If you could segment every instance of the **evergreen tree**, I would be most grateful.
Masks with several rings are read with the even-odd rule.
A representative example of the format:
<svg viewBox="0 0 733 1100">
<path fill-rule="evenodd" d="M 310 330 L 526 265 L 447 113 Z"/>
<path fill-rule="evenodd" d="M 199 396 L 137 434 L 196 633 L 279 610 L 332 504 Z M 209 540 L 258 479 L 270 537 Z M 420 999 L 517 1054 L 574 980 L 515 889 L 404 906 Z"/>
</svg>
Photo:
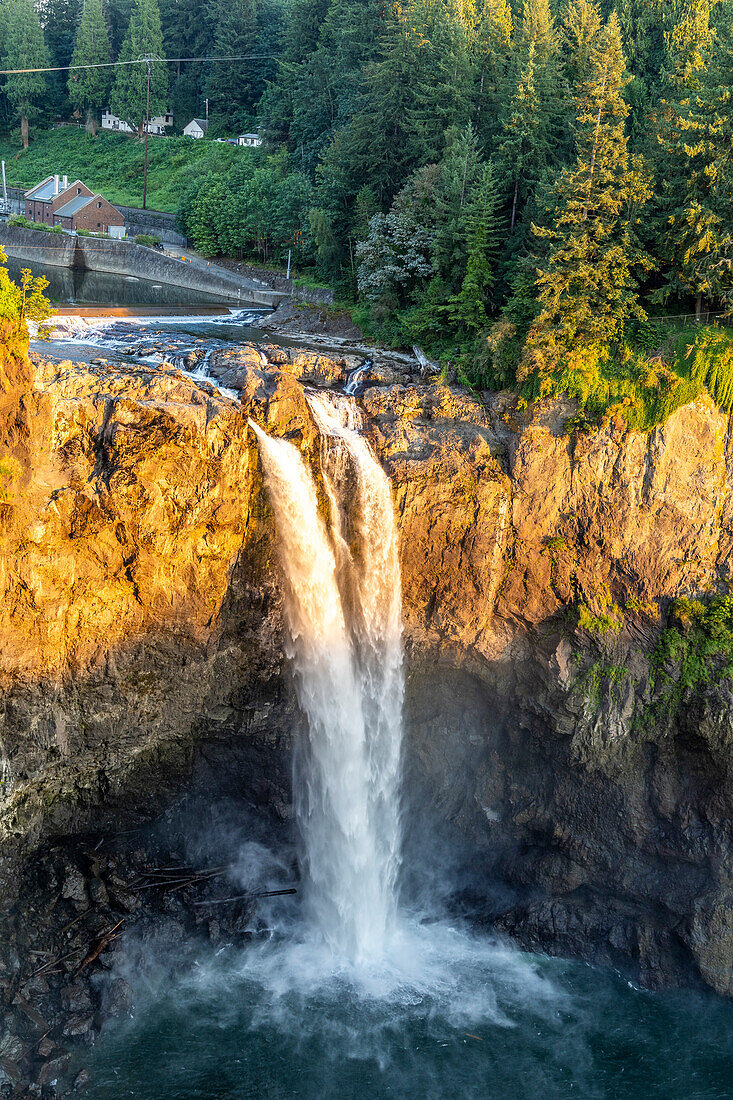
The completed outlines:
<svg viewBox="0 0 733 1100">
<path fill-rule="evenodd" d="M 75 108 L 86 111 L 87 127 L 95 137 L 97 132 L 97 113 L 108 104 L 112 78 L 112 69 L 108 68 L 71 70 L 68 81 L 69 99 Z M 72 58 L 72 65 L 103 64 L 110 61 L 110 48 L 107 27 L 102 13 L 100 0 L 84 0 L 84 6 Z"/>
<path fill-rule="evenodd" d="M 160 14 L 157 0 L 134 0 L 129 26 L 118 60 L 129 62 L 144 57 L 162 58 L 163 54 L 163 43 Z M 147 101 L 147 66 L 141 63 L 118 66 L 111 97 L 111 110 L 138 130 L 138 135 L 142 136 L 145 122 Z M 153 61 L 150 66 L 150 84 L 149 113 L 151 119 L 167 110 L 168 79 L 165 63 Z"/>
<path fill-rule="evenodd" d="M 524 0 L 521 39 L 527 47 L 531 41 L 534 45 L 538 64 L 542 64 L 556 52 L 558 43 L 551 10 L 549 0 Z"/>
<path fill-rule="evenodd" d="M 296 65 L 304 61 L 316 48 L 319 41 L 321 26 L 329 10 L 331 0 L 293 0 L 289 10 L 283 33 L 283 64 L 288 65 Z"/>
<path fill-rule="evenodd" d="M 31 0 L 5 0 L 4 6 L 5 22 L 3 50 L 3 69 L 39 68 L 48 66 L 48 55 L 39 19 Z M 46 89 L 46 79 L 42 73 L 23 73 L 6 77 L 5 92 L 20 121 L 23 148 L 27 148 L 29 140 L 29 119 L 37 114 L 40 101 Z"/>
<path fill-rule="evenodd" d="M 638 302 L 637 270 L 650 270 L 651 261 L 639 244 L 636 231 L 640 211 L 650 195 L 640 164 L 629 157 L 625 125 L 628 109 L 622 94 L 627 81 L 618 17 L 613 12 L 591 54 L 588 79 L 577 89 L 576 164 L 562 172 L 554 187 L 554 206 L 543 226 L 536 226 L 536 235 L 546 243 L 546 254 L 539 264 L 537 286 L 541 310 L 528 339 L 528 365 L 551 371 L 567 350 L 596 342 L 619 340 L 627 319 L 645 316 Z"/>
<path fill-rule="evenodd" d="M 440 165 L 440 183 L 436 204 L 436 227 L 433 249 L 433 262 L 435 269 L 449 290 L 454 293 L 460 288 L 466 270 L 467 254 L 467 221 L 469 214 L 471 197 L 484 171 L 484 165 L 480 157 L 477 137 L 472 127 L 469 125 L 460 130 L 453 128 L 448 132 L 445 153 Z"/>
<path fill-rule="evenodd" d="M 466 270 L 459 293 L 449 300 L 448 315 L 454 323 L 470 332 L 479 332 L 486 326 L 491 292 L 496 282 L 496 265 L 499 241 L 500 223 L 498 212 L 499 201 L 493 166 L 489 164 L 484 167 L 469 204 L 465 220 L 467 252 Z"/>
<path fill-rule="evenodd" d="M 250 57 L 250 60 L 217 62 L 213 64 L 206 85 L 214 131 L 239 130 L 251 125 L 255 108 L 264 88 L 261 62 L 253 57 L 258 53 L 258 28 L 256 0 L 219 0 L 214 36 L 215 57 Z"/>
<path fill-rule="evenodd" d="M 119 56 L 130 21 L 134 0 L 105 0 L 104 7 L 104 13 L 110 29 L 110 40 L 113 58 Z"/>
<path fill-rule="evenodd" d="M 511 192 L 510 232 L 514 230 L 519 215 L 525 203 L 536 187 L 540 173 L 547 165 L 550 155 L 550 135 L 547 112 L 542 109 L 535 81 L 535 44 L 530 40 L 525 61 L 519 73 L 508 110 L 503 123 L 503 135 L 498 152 L 498 160 L 503 178 Z"/>
<path fill-rule="evenodd" d="M 588 79 L 593 61 L 593 57 L 602 29 L 602 21 L 598 4 L 593 0 L 571 0 L 566 10 L 563 25 L 563 39 L 567 52 L 566 72 L 571 87 L 575 88 L 584 81 Z"/>
<path fill-rule="evenodd" d="M 679 10 L 673 28 L 665 33 L 666 59 L 666 76 L 676 88 L 689 88 L 697 82 L 697 77 L 704 64 L 712 42 L 712 30 L 710 24 L 711 8 L 714 0 L 677 0 Z"/>
<path fill-rule="evenodd" d="M 733 79 L 733 5 L 726 4 L 725 16 L 704 66 L 691 65 L 687 80 L 693 85 L 680 100 L 672 104 L 669 126 L 659 135 L 663 153 L 660 171 L 663 175 L 663 254 L 667 267 L 665 283 L 657 297 L 665 301 L 670 295 L 691 294 L 696 300 L 696 309 L 699 314 L 705 297 L 729 306 L 733 301 L 733 243 L 730 236 L 733 223 L 733 170 L 731 166 L 731 150 L 733 146 L 733 107 L 730 90 Z"/>
<path fill-rule="evenodd" d="M 475 126 L 484 149 L 490 149 L 500 130 L 500 122 L 507 93 L 512 37 L 512 15 L 508 0 L 485 0 L 472 37 L 478 72 L 478 84 L 476 98 Z"/>
<path fill-rule="evenodd" d="M 216 21 L 217 5 L 213 3 L 202 6 L 197 0 L 160 0 L 160 7 L 165 55 L 173 59 L 214 56 L 214 32 Z M 169 101 L 177 128 L 181 129 L 194 117 L 201 117 L 205 111 L 204 101 L 205 97 L 204 87 L 208 74 L 206 65 L 177 61 L 169 67 L 170 89 Z"/>
<path fill-rule="evenodd" d="M 66 66 L 70 64 L 73 52 L 76 32 L 81 12 L 81 0 L 44 0 L 37 5 L 51 66 Z M 67 115 L 69 111 L 69 101 L 67 96 L 66 73 L 56 72 L 48 75 L 48 94 L 46 98 L 47 105 L 57 115 Z"/>
</svg>

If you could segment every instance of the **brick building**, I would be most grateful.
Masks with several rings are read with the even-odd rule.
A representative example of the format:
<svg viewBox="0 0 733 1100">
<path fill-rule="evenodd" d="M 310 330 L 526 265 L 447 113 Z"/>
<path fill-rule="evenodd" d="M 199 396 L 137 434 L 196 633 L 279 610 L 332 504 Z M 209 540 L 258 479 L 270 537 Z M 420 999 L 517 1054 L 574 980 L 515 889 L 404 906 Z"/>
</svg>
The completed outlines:
<svg viewBox="0 0 733 1100">
<path fill-rule="evenodd" d="M 83 194 L 91 195 L 92 191 L 78 179 L 69 185 L 67 176 L 54 175 L 48 177 L 35 187 L 25 193 L 25 216 L 30 220 L 53 226 L 53 214 L 57 208 L 70 200 L 73 196 Z"/>
<path fill-rule="evenodd" d="M 110 226 L 121 228 L 124 224 L 124 216 L 104 198 L 94 192 L 78 179 L 69 185 L 67 176 L 54 175 L 48 177 L 25 194 L 25 215 L 28 219 L 51 227 L 59 225 L 68 230 L 87 229 L 93 232 L 107 232 Z"/>
<path fill-rule="evenodd" d="M 84 229 L 93 232 L 107 233 L 110 227 L 122 227 L 124 223 L 124 215 L 100 195 L 79 193 L 57 208 L 53 214 L 53 225 L 59 225 L 68 230 Z"/>
</svg>

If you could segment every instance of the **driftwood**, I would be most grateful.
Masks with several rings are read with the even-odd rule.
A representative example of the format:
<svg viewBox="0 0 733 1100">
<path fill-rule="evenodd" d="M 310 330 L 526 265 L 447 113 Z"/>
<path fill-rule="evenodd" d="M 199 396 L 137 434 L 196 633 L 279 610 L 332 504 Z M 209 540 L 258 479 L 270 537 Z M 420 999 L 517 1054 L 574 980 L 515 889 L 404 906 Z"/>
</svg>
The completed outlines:
<svg viewBox="0 0 733 1100">
<path fill-rule="evenodd" d="M 287 895 L 293 895 L 297 893 L 297 889 L 292 888 L 267 891 L 239 895 L 227 898 L 205 900 L 192 903 L 195 906 L 207 906 L 223 904 L 231 902 L 246 900 L 251 900 L 255 898 L 280 896 Z"/>
<path fill-rule="evenodd" d="M 101 953 L 108 945 L 110 942 L 119 937 L 114 935 L 117 929 L 124 923 L 126 918 L 122 918 L 118 923 L 101 937 L 96 946 L 86 957 L 78 968 L 74 973 L 74 977 L 81 973 L 89 964 L 96 960 Z"/>
</svg>

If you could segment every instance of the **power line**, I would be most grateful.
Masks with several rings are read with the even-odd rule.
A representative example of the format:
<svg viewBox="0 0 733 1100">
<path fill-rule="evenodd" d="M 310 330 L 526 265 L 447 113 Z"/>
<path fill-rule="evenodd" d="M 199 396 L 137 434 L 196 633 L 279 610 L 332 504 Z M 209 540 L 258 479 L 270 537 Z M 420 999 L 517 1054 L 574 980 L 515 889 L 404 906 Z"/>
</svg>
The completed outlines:
<svg viewBox="0 0 733 1100">
<path fill-rule="evenodd" d="M 93 69 L 129 65 L 146 64 L 150 59 L 160 63 L 216 62 L 254 60 L 266 59 L 277 60 L 279 55 L 237 55 L 239 56 L 217 57 L 158 58 L 140 58 L 132 60 L 103 63 L 94 63 L 52 67 L 46 67 L 6 70 L 0 70 L 0 75 L 15 75 Z"/>
</svg>

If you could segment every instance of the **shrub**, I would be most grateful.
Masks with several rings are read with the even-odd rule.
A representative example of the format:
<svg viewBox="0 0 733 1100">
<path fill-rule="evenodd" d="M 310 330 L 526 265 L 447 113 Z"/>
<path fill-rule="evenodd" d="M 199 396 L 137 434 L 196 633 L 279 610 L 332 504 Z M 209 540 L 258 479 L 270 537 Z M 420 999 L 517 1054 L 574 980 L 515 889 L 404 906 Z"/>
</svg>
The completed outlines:
<svg viewBox="0 0 733 1100">
<path fill-rule="evenodd" d="M 667 625 L 661 634 L 651 660 L 652 686 L 660 692 L 653 710 L 673 715 L 679 709 L 686 691 L 733 675 L 733 596 L 715 596 L 707 604 L 699 600 L 677 599 L 670 604 L 667 615 Z"/>
<path fill-rule="evenodd" d="M 156 244 L 162 243 L 159 237 L 146 233 L 142 233 L 135 236 L 135 243 L 142 245 L 152 247 Z"/>
<path fill-rule="evenodd" d="M 43 223 L 39 223 L 29 220 L 23 215 L 13 215 L 7 219 L 7 225 L 20 227 L 45 232 L 60 234 L 64 234 L 64 229 L 60 226 L 49 226 Z"/>
</svg>

